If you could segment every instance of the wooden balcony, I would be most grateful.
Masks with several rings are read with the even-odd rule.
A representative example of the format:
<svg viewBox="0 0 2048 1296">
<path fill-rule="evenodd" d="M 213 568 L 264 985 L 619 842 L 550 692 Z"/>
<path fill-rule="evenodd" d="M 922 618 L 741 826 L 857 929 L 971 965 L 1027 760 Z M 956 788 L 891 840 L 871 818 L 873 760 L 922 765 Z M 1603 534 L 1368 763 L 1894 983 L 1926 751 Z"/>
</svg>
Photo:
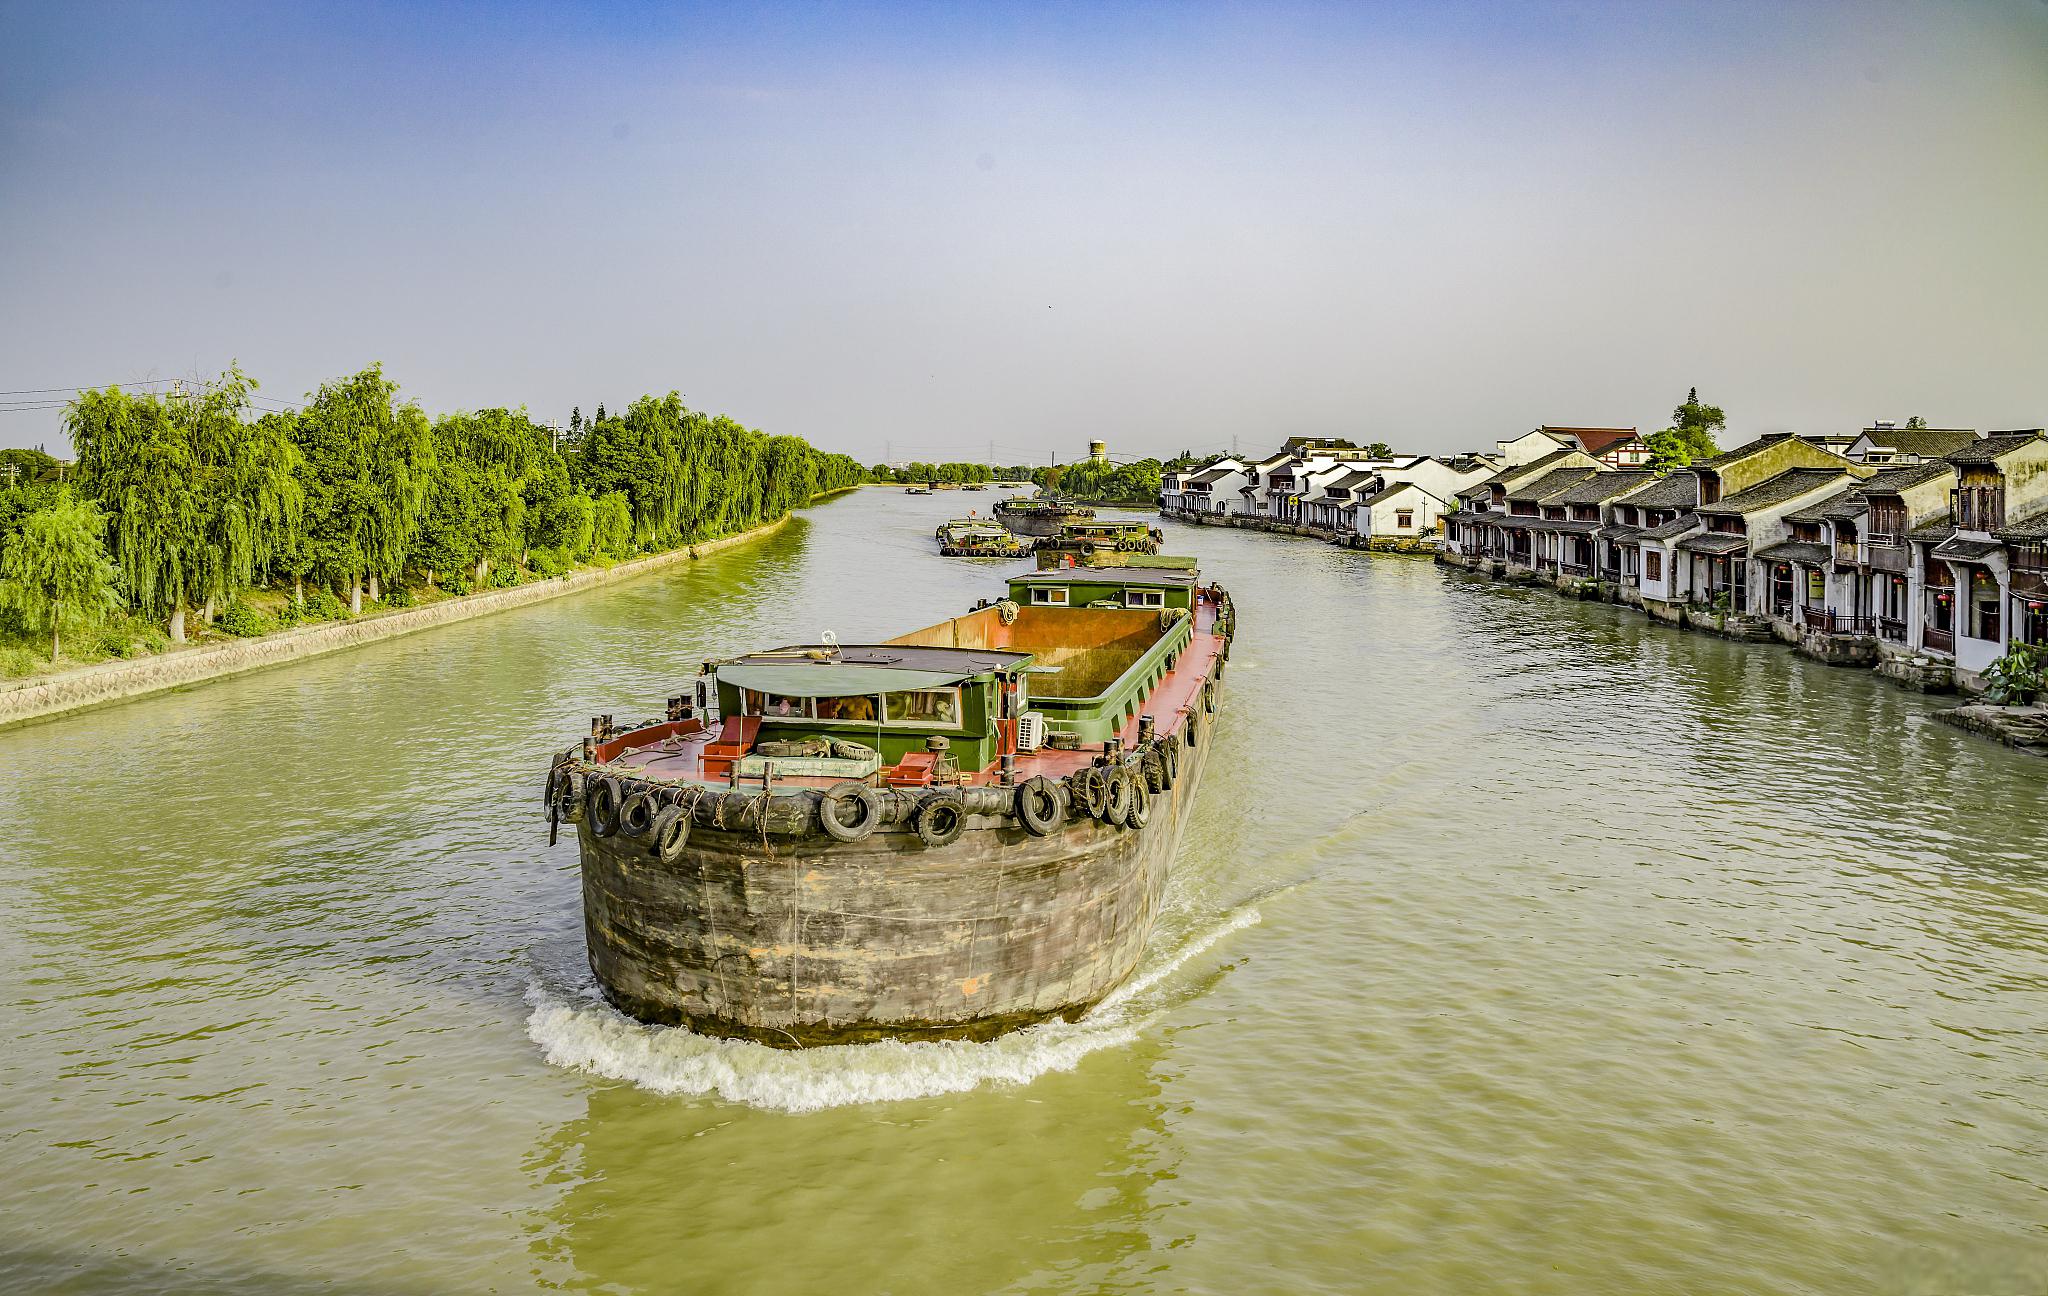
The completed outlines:
<svg viewBox="0 0 2048 1296">
<path fill-rule="evenodd" d="M 1926 649 L 1952 654 L 1954 650 L 1954 637 L 1951 631 L 1936 629 L 1932 627 L 1925 627 L 1922 633 L 1923 645 Z"/>
<path fill-rule="evenodd" d="M 1906 622 L 1901 619 L 1880 616 L 1876 620 L 1880 637 L 1892 642 L 1901 643 L 1905 642 L 1907 627 Z"/>
</svg>

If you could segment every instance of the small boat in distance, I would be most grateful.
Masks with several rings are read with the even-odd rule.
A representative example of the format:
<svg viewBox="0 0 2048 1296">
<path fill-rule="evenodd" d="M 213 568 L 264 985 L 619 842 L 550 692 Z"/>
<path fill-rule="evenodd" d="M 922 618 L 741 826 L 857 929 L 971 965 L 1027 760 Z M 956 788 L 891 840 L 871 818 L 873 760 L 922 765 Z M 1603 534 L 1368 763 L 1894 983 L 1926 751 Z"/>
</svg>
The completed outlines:
<svg viewBox="0 0 2048 1296">
<path fill-rule="evenodd" d="M 909 495 L 931 495 L 935 492 L 929 487 L 919 486 L 911 486 L 906 489 L 905 493 Z"/>
<path fill-rule="evenodd" d="M 658 719 L 620 726 L 596 716 L 588 738 L 553 761 L 545 784 L 551 835 L 566 821 L 577 832 L 589 961 L 606 999 L 632 1018 L 783 1047 L 931 1038 L 987 1038 L 1049 1018 L 1075 1019 L 1132 975 L 1149 938 L 1205 762 L 1235 622 L 1230 598 L 1189 569 L 1036 571 L 1009 580 L 1006 598 L 879 644 L 798 644 L 709 663 Z"/>
</svg>

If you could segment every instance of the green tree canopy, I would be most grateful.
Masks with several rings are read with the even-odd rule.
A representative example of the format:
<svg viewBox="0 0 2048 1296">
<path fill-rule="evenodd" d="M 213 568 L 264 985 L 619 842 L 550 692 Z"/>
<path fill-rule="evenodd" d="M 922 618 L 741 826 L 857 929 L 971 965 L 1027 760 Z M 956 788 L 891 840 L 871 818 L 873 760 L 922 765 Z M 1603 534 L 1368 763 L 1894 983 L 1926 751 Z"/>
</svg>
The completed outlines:
<svg viewBox="0 0 2048 1296">
<path fill-rule="evenodd" d="M 1719 453 L 1716 436 L 1725 430 L 1726 420 L 1722 408 L 1699 402 L 1697 388 L 1691 388 L 1685 401 L 1673 410 L 1673 426 L 1646 436 L 1644 442 L 1651 452 L 1651 467 L 1661 472 L 1670 470 Z"/>
<path fill-rule="evenodd" d="M 67 626 L 86 625 L 120 604 L 115 590 L 116 572 L 103 544 L 105 521 L 97 507 L 63 489 L 49 506 L 26 516 L 0 563 L 0 611 L 13 615 L 29 632 L 49 634 L 53 662 L 61 652 L 61 633 Z"/>
</svg>

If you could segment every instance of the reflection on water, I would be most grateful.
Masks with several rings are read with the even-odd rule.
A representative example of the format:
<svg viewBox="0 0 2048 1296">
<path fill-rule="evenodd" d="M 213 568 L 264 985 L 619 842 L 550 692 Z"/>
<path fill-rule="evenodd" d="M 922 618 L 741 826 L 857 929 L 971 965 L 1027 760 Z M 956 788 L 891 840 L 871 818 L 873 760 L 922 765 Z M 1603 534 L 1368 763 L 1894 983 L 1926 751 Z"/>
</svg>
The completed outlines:
<svg viewBox="0 0 2048 1296">
<path fill-rule="evenodd" d="M 1085 1021 L 996 1042 L 794 1054 L 637 1027 L 589 999 L 571 841 L 545 846 L 537 774 L 593 713 L 650 710 L 710 655 L 816 637 L 879 638 L 963 609 L 1020 564 L 937 559 L 930 531 L 960 500 L 869 491 L 822 506 L 770 539 L 643 581 L 335 657 L 0 735 L 0 997 L 15 1046 L 0 1054 L 0 1168 L 13 1190 L 0 1221 L 0 1289 L 441 1292 L 557 1287 L 614 1291 L 1359 1291 L 2037 1290 L 2042 1286 L 2048 889 L 2043 763 L 1931 723 L 1934 702 L 1782 653 L 1677 633 L 1626 612 L 1281 537 L 1170 527 L 1237 596 L 1243 627 L 1202 793 L 1142 982 Z"/>
</svg>

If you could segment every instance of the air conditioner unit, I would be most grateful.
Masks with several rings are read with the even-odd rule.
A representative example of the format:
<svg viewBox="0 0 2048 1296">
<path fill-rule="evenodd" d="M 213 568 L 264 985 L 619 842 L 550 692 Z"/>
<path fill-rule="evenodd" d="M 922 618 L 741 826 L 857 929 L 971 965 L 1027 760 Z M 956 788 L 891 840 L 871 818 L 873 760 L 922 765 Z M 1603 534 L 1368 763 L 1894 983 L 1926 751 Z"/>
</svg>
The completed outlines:
<svg viewBox="0 0 2048 1296">
<path fill-rule="evenodd" d="M 1020 719 L 1018 726 L 1018 746 L 1020 751 L 1033 752 L 1042 748 L 1045 742 L 1047 729 L 1045 719 L 1041 713 L 1033 711 L 1025 713 Z"/>
</svg>

